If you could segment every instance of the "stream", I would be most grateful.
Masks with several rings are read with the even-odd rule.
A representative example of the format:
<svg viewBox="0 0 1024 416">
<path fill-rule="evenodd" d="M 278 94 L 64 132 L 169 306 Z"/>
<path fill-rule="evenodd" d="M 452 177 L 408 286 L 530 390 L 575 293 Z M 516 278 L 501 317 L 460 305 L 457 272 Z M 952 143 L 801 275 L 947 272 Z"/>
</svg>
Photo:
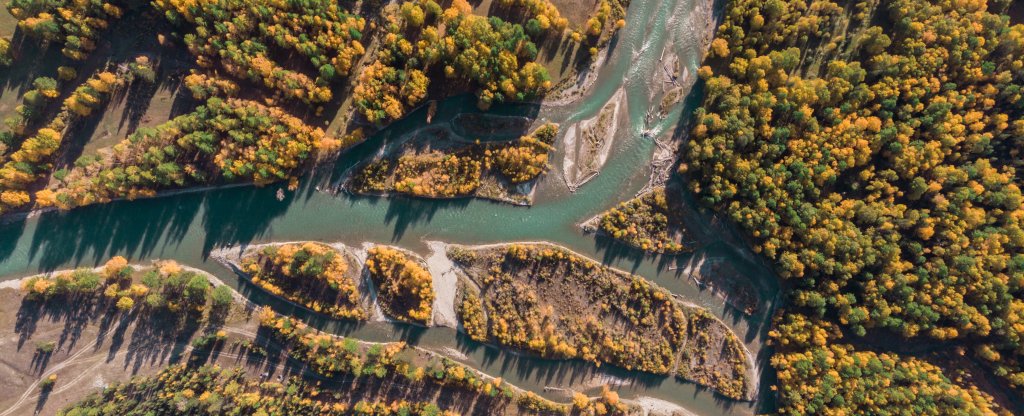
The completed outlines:
<svg viewBox="0 0 1024 416">
<path fill-rule="evenodd" d="M 552 170 L 539 182 L 532 208 L 471 199 L 439 200 L 355 196 L 332 191 L 350 169 L 427 125 L 425 107 L 392 124 L 330 164 L 320 166 L 303 179 L 298 190 L 276 195 L 286 185 L 221 187 L 136 201 L 121 201 L 62 212 L 46 212 L 30 219 L 0 224 L 0 276 L 11 279 L 52 270 L 100 265 L 113 255 L 123 255 L 134 263 L 166 258 L 213 273 L 257 303 L 269 303 L 281 312 L 294 314 L 323 329 L 371 341 L 405 341 L 440 352 L 455 350 L 465 356 L 458 360 L 546 397 L 567 402 L 565 387 L 596 394 L 605 382 L 617 386 L 621 398 L 651 397 L 672 402 L 697 415 L 748 415 L 767 405 L 766 391 L 756 403 L 731 401 L 693 383 L 577 361 L 551 360 L 524 356 L 476 342 L 450 328 L 424 328 L 380 322 L 359 324 L 338 322 L 312 316 L 274 300 L 209 257 L 212 249 L 278 241 L 313 240 L 359 245 L 367 241 L 401 246 L 428 257 L 427 240 L 466 244 L 547 240 L 648 279 L 691 302 L 703 306 L 724 320 L 756 356 L 763 380 L 770 379 L 767 351 L 762 348 L 779 289 L 775 276 L 760 258 L 751 252 L 729 223 L 696 205 L 692 196 L 686 194 L 686 222 L 698 250 L 679 256 L 647 256 L 604 238 L 582 233 L 577 224 L 630 197 L 647 185 L 655 138 L 682 134 L 683 124 L 700 100 L 700 85 L 664 119 L 647 122 L 648 109 L 658 107 L 666 78 L 661 57 L 676 54 L 680 67 L 695 75 L 701 59 L 701 43 L 709 13 L 704 0 L 632 0 L 625 27 L 615 39 L 594 84 L 580 101 L 560 107 L 525 104 L 496 105 L 488 114 L 527 117 L 567 124 L 595 116 L 620 88 L 626 88 L 628 129 L 617 131 L 612 153 L 600 174 L 571 194 L 561 175 L 562 149 L 554 151 Z M 745 315 L 687 277 L 684 265 L 700 262 L 723 265 L 739 279 L 749 279 L 767 303 L 754 317 Z M 440 101 L 430 126 L 445 125 L 462 113 L 477 113 L 474 97 L 460 96 Z"/>
</svg>

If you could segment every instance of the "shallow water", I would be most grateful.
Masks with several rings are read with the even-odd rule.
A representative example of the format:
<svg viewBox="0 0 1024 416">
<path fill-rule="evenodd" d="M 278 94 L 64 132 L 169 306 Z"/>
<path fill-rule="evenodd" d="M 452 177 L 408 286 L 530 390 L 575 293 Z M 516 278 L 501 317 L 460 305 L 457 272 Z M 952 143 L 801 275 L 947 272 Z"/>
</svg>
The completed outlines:
<svg viewBox="0 0 1024 416">
<path fill-rule="evenodd" d="M 78 209 L 67 213 L 50 212 L 28 220 L 0 225 L 0 275 L 13 278 L 56 269 L 100 264 L 113 255 L 124 255 L 134 261 L 171 259 L 210 271 L 258 302 L 269 302 L 282 311 L 306 315 L 271 300 L 207 256 L 212 249 L 273 241 L 314 240 L 358 245 L 366 241 L 394 244 L 428 255 L 425 241 L 437 240 L 464 244 L 548 240 L 649 279 L 692 302 L 705 306 L 729 324 L 758 357 L 760 367 L 768 367 L 762 344 L 778 288 L 773 275 L 742 243 L 726 222 L 689 204 L 687 220 L 699 248 L 691 255 L 652 258 L 604 239 L 582 234 L 576 224 L 633 195 L 646 184 L 654 143 L 642 134 L 648 128 L 655 134 L 674 135 L 700 98 L 695 93 L 666 119 L 645 124 L 647 109 L 659 102 L 661 55 L 668 44 L 679 56 L 681 65 L 694 74 L 700 59 L 700 17 L 691 13 L 697 0 L 633 0 L 626 23 L 592 89 L 580 103 L 557 109 L 524 104 L 496 106 L 490 113 L 529 117 L 558 122 L 572 122 L 594 116 L 621 86 L 627 88 L 629 129 L 618 133 L 611 157 L 601 174 L 574 193 L 568 193 L 557 166 L 540 182 L 534 206 L 527 208 L 470 199 L 446 201 L 399 198 L 362 197 L 318 191 L 331 189 L 352 166 L 378 153 L 381 148 L 425 126 L 426 109 L 421 109 L 305 178 L 298 192 L 286 192 L 282 202 L 274 198 L 281 185 L 259 188 L 250 186 L 228 187 L 129 202 L 125 201 Z M 618 391 L 623 398 L 649 396 L 672 401 L 699 415 L 751 414 L 761 405 L 723 399 L 691 383 L 580 362 L 529 358 L 477 343 L 446 328 L 426 329 L 382 323 L 357 325 L 317 321 L 312 324 L 343 334 L 376 341 L 403 339 L 431 349 L 455 348 L 468 356 L 466 362 L 490 374 L 552 398 L 564 399 L 563 393 L 543 387 L 575 387 L 595 374 L 630 382 Z M 757 316 L 747 318 L 686 278 L 678 268 L 694 255 L 730 264 L 741 278 L 751 279 L 772 304 Z M 457 97 L 441 102 L 431 125 L 444 125 L 462 112 L 476 112 L 473 97 Z M 561 161 L 561 153 L 550 160 Z"/>
</svg>

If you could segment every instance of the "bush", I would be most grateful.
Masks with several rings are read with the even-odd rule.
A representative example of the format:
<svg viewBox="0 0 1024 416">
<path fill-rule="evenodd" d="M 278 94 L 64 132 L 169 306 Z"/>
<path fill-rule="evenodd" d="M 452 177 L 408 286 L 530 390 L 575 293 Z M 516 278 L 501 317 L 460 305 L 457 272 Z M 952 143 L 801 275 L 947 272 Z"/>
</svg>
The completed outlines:
<svg viewBox="0 0 1024 416">
<path fill-rule="evenodd" d="M 40 353 L 45 354 L 49 354 L 56 350 L 56 341 L 47 341 L 45 342 L 39 342 L 36 346 L 36 350 Z"/>
<path fill-rule="evenodd" d="M 42 380 L 39 385 L 43 391 L 47 391 L 51 390 L 54 386 L 58 378 L 57 374 L 51 374 L 51 375 Z"/>
<path fill-rule="evenodd" d="M 212 302 L 213 307 L 220 309 L 226 308 L 232 303 L 233 297 L 230 288 L 224 285 L 221 285 L 216 287 L 213 291 L 211 296 Z"/>
</svg>

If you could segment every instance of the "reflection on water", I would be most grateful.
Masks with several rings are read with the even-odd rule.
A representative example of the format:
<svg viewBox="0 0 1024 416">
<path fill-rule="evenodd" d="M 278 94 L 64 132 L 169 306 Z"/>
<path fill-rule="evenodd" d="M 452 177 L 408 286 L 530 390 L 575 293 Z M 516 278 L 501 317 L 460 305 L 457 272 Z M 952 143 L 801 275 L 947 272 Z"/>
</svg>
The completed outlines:
<svg viewBox="0 0 1024 416">
<path fill-rule="evenodd" d="M 312 325 L 342 334 L 378 341 L 403 339 L 435 350 L 453 349 L 465 355 L 464 361 L 488 373 L 555 399 L 565 396 L 544 386 L 598 389 L 604 383 L 619 385 L 621 397 L 650 396 L 678 403 L 697 414 L 748 414 L 757 410 L 754 404 L 730 402 L 694 385 L 670 378 L 605 367 L 600 369 L 581 361 L 558 361 L 523 356 L 478 343 L 448 328 L 423 329 L 405 325 L 380 323 L 352 324 L 316 318 L 265 297 L 264 293 L 207 258 L 211 249 L 275 241 L 314 240 L 355 245 L 368 241 L 396 244 L 427 255 L 424 241 L 437 240 L 467 244 L 512 241 L 547 240 L 647 278 L 690 301 L 707 307 L 735 330 L 757 357 L 761 367 L 767 367 L 766 350 L 761 348 L 778 289 L 776 281 L 760 259 L 749 252 L 728 223 L 697 207 L 689 194 L 686 198 L 686 221 L 697 241 L 698 250 L 690 255 L 650 257 L 612 241 L 582 234 L 576 224 L 635 194 L 645 185 L 654 143 L 641 135 L 649 127 L 656 133 L 681 134 L 686 117 L 700 101 L 692 94 L 672 115 L 649 126 L 645 114 L 657 97 L 659 61 L 668 43 L 691 74 L 700 60 L 699 33 L 690 15 L 700 0 L 633 0 L 625 28 L 614 42 L 614 49 L 587 98 L 566 108 L 544 108 L 531 104 L 496 105 L 491 114 L 567 122 L 592 117 L 623 84 L 627 87 L 630 131 L 618 133 L 612 155 L 602 173 L 574 194 L 568 193 L 556 165 L 540 183 L 534 207 L 527 208 L 471 199 L 445 201 L 354 196 L 319 191 L 339 182 L 352 167 L 425 125 L 426 109 L 420 109 L 349 152 L 334 164 L 322 166 L 303 180 L 299 189 L 279 200 L 274 196 L 283 185 L 227 187 L 152 199 L 87 207 L 64 213 L 50 212 L 29 220 L 0 225 L 0 275 L 11 278 L 62 268 L 97 265 L 114 255 L 124 255 L 135 261 L 163 258 L 202 268 L 224 279 L 255 300 L 309 319 Z M 694 256 L 728 263 L 739 277 L 752 280 L 769 304 L 760 314 L 748 318 L 687 279 L 681 268 Z M 462 113 L 477 113 L 473 97 L 456 97 L 440 103 L 431 125 L 445 125 Z"/>
</svg>

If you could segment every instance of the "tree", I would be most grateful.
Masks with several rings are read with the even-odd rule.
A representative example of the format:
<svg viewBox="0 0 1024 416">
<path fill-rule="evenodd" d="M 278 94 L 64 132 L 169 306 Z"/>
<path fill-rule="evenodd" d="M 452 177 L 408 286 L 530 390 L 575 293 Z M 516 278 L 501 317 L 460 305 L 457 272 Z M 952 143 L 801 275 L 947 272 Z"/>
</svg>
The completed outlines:
<svg viewBox="0 0 1024 416">
<path fill-rule="evenodd" d="M 231 291 L 231 289 L 224 285 L 219 285 L 213 290 L 211 298 L 212 300 L 212 304 L 215 309 L 222 309 L 226 308 L 231 305 L 233 298 Z"/>
<path fill-rule="evenodd" d="M 119 299 L 116 304 L 117 309 L 123 311 L 127 311 L 131 310 L 134 306 L 134 300 L 130 297 L 124 296 Z"/>
<path fill-rule="evenodd" d="M 6 38 L 0 38 L 0 65 L 5 66 L 10 66 L 13 62 L 13 57 L 10 48 L 10 40 Z"/>
</svg>

